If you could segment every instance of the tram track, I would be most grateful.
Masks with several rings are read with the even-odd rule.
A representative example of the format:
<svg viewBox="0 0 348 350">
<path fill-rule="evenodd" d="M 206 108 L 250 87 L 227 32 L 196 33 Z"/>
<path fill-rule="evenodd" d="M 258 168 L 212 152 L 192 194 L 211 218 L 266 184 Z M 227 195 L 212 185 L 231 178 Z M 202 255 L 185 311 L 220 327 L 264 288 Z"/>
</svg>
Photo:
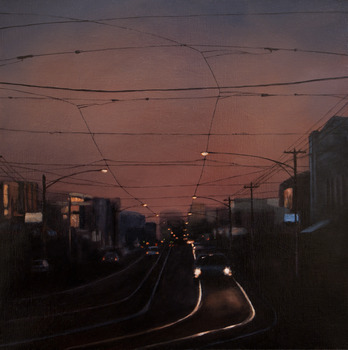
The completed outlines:
<svg viewBox="0 0 348 350">
<path fill-rule="evenodd" d="M 92 306 L 50 314 L 38 315 L 9 320 L 3 326 L 3 344 L 0 344 L 0 348 L 7 347 L 20 347 L 35 343 L 57 338 L 73 334 L 84 332 L 114 324 L 137 317 L 147 311 L 152 301 L 170 253 L 170 249 L 164 249 L 159 257 L 153 263 L 147 273 L 128 295 L 108 303 L 96 304 Z M 88 285 L 84 288 L 79 288 L 79 293 L 84 289 L 88 294 Z M 70 290 L 69 293 L 74 292 Z"/>
</svg>

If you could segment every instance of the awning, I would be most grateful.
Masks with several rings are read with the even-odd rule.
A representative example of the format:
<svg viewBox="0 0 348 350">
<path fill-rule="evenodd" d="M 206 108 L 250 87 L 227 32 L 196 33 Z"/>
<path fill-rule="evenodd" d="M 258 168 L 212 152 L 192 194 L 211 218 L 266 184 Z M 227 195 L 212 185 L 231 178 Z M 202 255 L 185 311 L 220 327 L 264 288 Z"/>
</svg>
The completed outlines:
<svg viewBox="0 0 348 350">
<path fill-rule="evenodd" d="M 308 233 L 313 232 L 328 225 L 330 222 L 330 220 L 324 220 L 322 221 L 321 221 L 312 225 L 305 229 L 300 232 L 302 233 Z"/>
</svg>

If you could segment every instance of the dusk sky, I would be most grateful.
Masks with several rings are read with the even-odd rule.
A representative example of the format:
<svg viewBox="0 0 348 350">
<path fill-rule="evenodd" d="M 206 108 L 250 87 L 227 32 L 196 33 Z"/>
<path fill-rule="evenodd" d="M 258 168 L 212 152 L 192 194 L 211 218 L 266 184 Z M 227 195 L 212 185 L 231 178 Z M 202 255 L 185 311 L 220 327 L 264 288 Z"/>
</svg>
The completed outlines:
<svg viewBox="0 0 348 350">
<path fill-rule="evenodd" d="M 161 211 L 180 211 L 184 214 L 189 212 L 193 194 L 221 201 L 227 198 L 248 197 L 250 192 L 243 186 L 252 182 L 259 185 L 254 196 L 261 198 L 277 198 L 279 184 L 290 176 L 272 161 L 248 156 L 221 154 L 210 154 L 205 158 L 199 154 L 203 151 L 256 155 L 292 165 L 292 155 L 283 152 L 294 148 L 308 152 L 299 161 L 299 172 L 309 170 L 308 137 L 313 130 L 319 130 L 333 115 L 348 116 L 348 2 L 328 0 L 280 1 L 204 0 L 198 1 L 122 0 L 72 0 L 66 1 L 6 0 L 1 2 L 0 89 L 1 112 L 0 117 L 0 172 L 1 180 L 26 180 L 41 183 L 42 174 L 46 175 L 48 183 L 66 175 L 105 168 L 109 170 L 107 174 L 88 172 L 65 178 L 49 188 L 48 198 L 63 199 L 66 193 L 75 192 L 110 198 L 120 197 L 122 206 L 150 216 Z M 210 199 L 196 199 L 212 206 L 219 205 Z"/>
</svg>

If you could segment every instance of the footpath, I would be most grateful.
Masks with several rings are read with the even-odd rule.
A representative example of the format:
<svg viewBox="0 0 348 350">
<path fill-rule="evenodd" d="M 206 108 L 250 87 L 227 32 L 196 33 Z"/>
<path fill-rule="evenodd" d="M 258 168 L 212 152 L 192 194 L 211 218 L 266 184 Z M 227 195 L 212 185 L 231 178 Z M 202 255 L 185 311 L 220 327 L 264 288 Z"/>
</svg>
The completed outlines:
<svg viewBox="0 0 348 350">
<path fill-rule="evenodd" d="M 261 297 L 270 303 L 276 311 L 278 321 L 276 326 L 269 332 L 247 340 L 238 344 L 239 348 L 254 349 L 258 348 L 277 349 L 348 349 L 348 280 L 347 276 L 348 266 L 348 255 L 345 250 L 348 245 L 348 236 L 343 225 L 339 224 L 330 226 L 309 234 L 300 234 L 298 244 L 298 259 L 296 259 L 296 246 L 293 231 L 288 230 L 274 234 L 261 233 L 255 238 L 253 256 L 238 256 L 241 263 L 241 274 L 245 276 L 251 289 L 257 290 Z"/>
</svg>

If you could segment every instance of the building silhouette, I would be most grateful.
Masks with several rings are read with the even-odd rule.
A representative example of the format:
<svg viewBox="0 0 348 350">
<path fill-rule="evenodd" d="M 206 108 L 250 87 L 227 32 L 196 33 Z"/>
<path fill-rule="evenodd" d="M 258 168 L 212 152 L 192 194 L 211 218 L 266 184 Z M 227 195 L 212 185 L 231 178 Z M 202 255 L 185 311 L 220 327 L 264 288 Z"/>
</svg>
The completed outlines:
<svg viewBox="0 0 348 350">
<path fill-rule="evenodd" d="M 348 188 L 348 117 L 333 116 L 320 131 L 315 131 L 311 133 L 309 138 L 310 154 L 310 210 L 311 222 L 314 223 L 327 219 L 334 219 L 347 213 L 348 205 L 348 200 L 347 196 Z"/>
<path fill-rule="evenodd" d="M 24 219 L 26 213 L 34 213 L 39 211 L 38 188 L 38 184 L 33 182 L 17 181 L 5 181 L 0 183 L 0 194 L 1 198 L 0 203 L 0 219 Z"/>
</svg>

